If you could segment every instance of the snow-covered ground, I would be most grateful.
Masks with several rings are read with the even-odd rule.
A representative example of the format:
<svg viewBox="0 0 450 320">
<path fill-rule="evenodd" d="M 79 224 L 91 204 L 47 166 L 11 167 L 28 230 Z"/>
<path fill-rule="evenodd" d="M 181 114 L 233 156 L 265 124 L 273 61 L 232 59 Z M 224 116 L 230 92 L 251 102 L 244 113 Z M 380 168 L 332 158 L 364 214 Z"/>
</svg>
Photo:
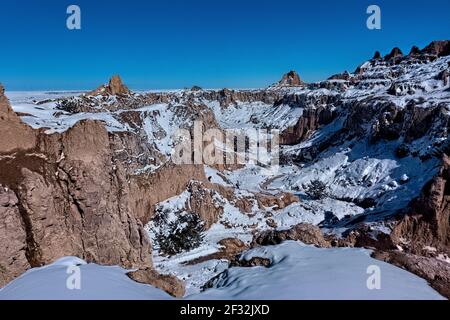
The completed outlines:
<svg viewBox="0 0 450 320">
<path fill-rule="evenodd" d="M 279 245 L 253 249 L 244 254 L 241 258 L 247 260 L 253 257 L 263 257 L 271 260 L 271 266 L 246 268 L 240 267 L 227 269 L 219 276 L 212 287 L 202 292 L 186 296 L 185 299 L 233 299 L 238 300 L 261 299 L 275 300 L 284 299 L 420 299 L 440 300 L 444 298 L 427 285 L 425 281 L 399 268 L 370 258 L 368 251 L 363 249 L 320 249 L 292 241 L 288 241 Z M 125 276 L 126 270 L 119 267 L 109 267 L 87 264 L 78 258 L 64 258 L 48 266 L 32 269 L 0 290 L 0 299 L 149 299 L 172 299 L 168 294 L 151 286 L 137 283 Z M 72 281 L 74 274 L 72 266 L 79 266 L 79 290 Z M 374 278 L 374 270 L 380 276 L 379 280 Z"/>
<path fill-rule="evenodd" d="M 254 257 L 261 257 L 271 259 L 271 267 L 233 268 L 229 269 L 217 279 L 214 287 L 200 294 L 186 297 L 190 299 L 323 299 L 415 299 L 441 299 L 443 298 L 427 285 L 425 281 L 411 274 L 391 265 L 370 258 L 370 252 L 363 249 L 321 249 L 291 241 L 287 241 L 279 245 L 259 248 L 251 250 L 244 254 L 242 259 L 248 260 Z M 371 285 L 371 276 L 376 268 L 379 272 L 380 278 L 379 288 Z"/>
<path fill-rule="evenodd" d="M 395 151 L 401 141 L 396 141 L 371 144 L 365 139 L 343 141 L 340 145 L 330 146 L 310 163 L 285 164 L 271 171 L 251 163 L 233 171 L 219 171 L 205 165 L 205 173 L 212 183 L 235 188 L 235 196 L 254 199 L 256 193 L 271 195 L 287 192 L 297 195 L 301 201 L 293 203 L 281 209 L 254 207 L 250 213 L 241 212 L 236 204 L 216 194 L 214 199 L 222 204 L 224 211 L 218 222 L 205 232 L 204 240 L 198 248 L 169 257 L 161 254 L 155 241 L 156 226 L 151 222 L 146 227 L 154 245 L 153 258 L 156 269 L 163 273 L 172 274 L 186 282 L 187 299 L 438 299 L 442 298 L 421 279 L 403 270 L 370 258 L 368 251 L 360 249 L 319 249 L 293 242 L 286 242 L 277 246 L 253 249 L 244 254 L 244 258 L 255 256 L 271 258 L 271 268 L 229 268 L 228 261 L 213 259 L 195 264 L 185 263 L 220 251 L 219 241 L 228 238 L 238 239 L 249 245 L 255 233 L 271 228 L 282 230 L 303 222 L 319 225 L 329 213 L 344 222 L 327 230 L 338 234 L 343 231 L 343 225 L 353 217 L 366 215 L 366 222 L 375 222 L 407 206 L 410 201 L 419 194 L 423 185 L 436 174 L 440 160 L 433 158 L 423 161 L 419 156 L 431 149 L 436 137 L 425 136 L 408 144 L 411 148 L 418 151 L 418 156 L 396 157 Z M 341 80 L 332 80 L 347 87 L 343 90 L 331 84 L 330 89 L 290 88 L 269 88 L 302 97 L 307 108 L 324 107 L 322 97 L 340 98 L 342 103 L 361 100 L 374 96 L 403 108 L 410 99 L 416 99 L 421 107 L 450 102 L 450 90 L 436 76 L 447 67 L 450 57 L 441 57 L 430 63 L 419 65 L 403 62 L 398 65 L 387 65 L 383 62 L 367 62 L 361 66 L 359 74 L 350 74 L 358 80 L 354 83 Z M 170 297 L 160 290 L 131 282 L 122 268 L 88 265 L 73 259 L 66 259 L 46 267 L 31 270 L 0 291 L 0 298 L 95 298 L 164 299 Z M 72 114 L 56 109 L 56 99 L 81 94 L 81 92 L 7 92 L 13 108 L 25 122 L 35 128 L 46 128 L 48 133 L 65 131 L 81 119 L 94 119 L 103 121 L 109 131 L 128 131 L 133 129 L 120 121 L 120 111 Z M 196 92 L 194 101 L 207 105 L 214 114 L 219 125 L 224 129 L 269 128 L 282 130 L 294 126 L 303 113 L 305 108 L 286 104 L 275 105 L 258 102 L 248 103 L 237 101 L 224 108 L 218 101 L 199 100 Z M 178 102 L 149 105 L 135 110 L 141 113 L 142 129 L 148 139 L 163 155 L 170 156 L 175 130 L 191 124 L 192 120 L 182 112 L 186 90 L 177 90 L 172 92 Z M 297 145 L 281 147 L 284 153 L 297 156 L 302 150 L 319 144 L 343 127 L 346 117 L 341 115 L 335 121 L 318 129 L 309 139 Z M 66 269 L 70 263 L 80 263 L 84 285 L 82 290 L 69 291 L 65 289 Z M 182 211 L 190 194 L 186 191 L 179 195 L 161 202 L 158 207 L 173 213 Z M 381 290 L 369 290 L 366 285 L 367 269 L 371 264 L 381 268 Z M 313 181 L 320 181 L 327 186 L 327 196 L 322 199 L 314 199 L 307 195 L 307 187 Z M 210 280 L 220 274 L 220 278 L 214 287 L 202 292 L 202 287 Z M 392 85 L 398 85 L 395 94 L 387 93 Z M 362 201 L 376 204 L 368 207 L 360 206 Z M 380 232 L 390 232 L 387 227 L 379 226 Z M 141 170 L 155 170 L 159 167 L 147 166 Z M 176 215 L 172 214 L 169 219 L 176 220 Z M 269 226 L 268 219 L 276 226 Z"/>
<path fill-rule="evenodd" d="M 106 127 L 109 131 L 124 131 L 129 130 L 128 126 L 118 121 L 111 112 L 91 113 L 80 113 L 72 114 L 56 109 L 57 104 L 56 99 L 68 97 L 81 94 L 81 92 L 64 91 L 60 92 L 5 92 L 10 101 L 11 105 L 14 111 L 20 115 L 23 121 L 35 129 L 42 128 L 46 128 L 46 133 L 50 134 L 56 132 L 63 132 L 74 126 L 78 121 L 89 119 L 103 121 Z M 40 102 L 38 105 L 36 102 Z"/>
<path fill-rule="evenodd" d="M 276 108 L 273 107 L 273 105 L 260 102 L 244 103 L 238 101 L 236 105 L 232 105 L 223 109 L 217 101 L 202 101 L 210 108 L 213 110 L 215 115 L 218 120 L 221 127 L 225 129 L 262 128 L 270 127 L 273 129 L 285 129 L 290 126 L 294 125 L 298 118 L 302 116 L 303 110 L 302 108 L 292 108 L 287 105 L 282 105 Z"/>
<path fill-rule="evenodd" d="M 31 269 L 21 276 L 0 290 L 0 300 L 25 300 L 29 299 L 38 300 L 106 300 L 110 299 L 119 300 L 171 299 L 171 296 L 164 292 L 151 286 L 137 283 L 126 276 L 127 270 L 117 266 L 102 266 L 94 264 L 88 264 L 79 258 L 73 257 L 65 257 L 49 265 L 43 267 Z M 79 274 L 80 278 L 74 278 Z"/>
</svg>

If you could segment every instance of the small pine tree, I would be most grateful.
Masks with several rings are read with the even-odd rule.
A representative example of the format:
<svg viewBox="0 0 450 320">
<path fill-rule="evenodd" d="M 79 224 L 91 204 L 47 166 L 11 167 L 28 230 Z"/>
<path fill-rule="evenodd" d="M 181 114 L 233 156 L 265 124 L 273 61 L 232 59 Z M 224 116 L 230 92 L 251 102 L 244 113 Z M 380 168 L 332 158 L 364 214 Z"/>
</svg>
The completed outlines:
<svg viewBox="0 0 450 320">
<path fill-rule="evenodd" d="M 312 198 L 312 199 L 317 200 L 323 199 L 328 196 L 328 188 L 326 184 L 319 180 L 314 180 L 310 182 L 310 183 L 305 189 L 305 193 Z"/>
<path fill-rule="evenodd" d="M 68 99 L 66 100 L 61 100 L 57 102 L 57 106 L 55 107 L 59 110 L 62 110 L 72 114 L 75 113 L 80 112 L 80 107 L 76 100 L 72 99 Z"/>
<path fill-rule="evenodd" d="M 156 242 L 158 243 L 161 254 L 173 255 L 199 247 L 203 241 L 205 228 L 204 227 L 204 222 L 199 218 L 198 214 L 191 212 L 182 212 L 177 220 L 169 222 L 164 231 L 156 234 Z"/>
</svg>

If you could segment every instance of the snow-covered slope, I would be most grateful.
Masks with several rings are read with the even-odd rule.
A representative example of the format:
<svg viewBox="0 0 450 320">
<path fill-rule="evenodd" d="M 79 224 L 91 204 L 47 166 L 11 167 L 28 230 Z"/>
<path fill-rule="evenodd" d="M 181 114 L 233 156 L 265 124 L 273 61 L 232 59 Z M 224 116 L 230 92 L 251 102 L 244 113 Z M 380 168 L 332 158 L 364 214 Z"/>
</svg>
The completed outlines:
<svg viewBox="0 0 450 320">
<path fill-rule="evenodd" d="M 30 270 L 0 290 L 0 300 L 28 300 L 26 299 L 40 300 L 128 300 L 171 299 L 169 295 L 161 290 L 153 287 L 135 282 L 125 275 L 128 271 L 116 266 L 102 266 L 94 264 L 86 264 L 86 262 L 76 257 L 64 257 L 50 265 Z M 78 290 L 75 285 L 70 283 L 73 278 L 69 278 L 75 274 L 74 266 L 79 267 L 80 280 Z"/>
<path fill-rule="evenodd" d="M 370 258 L 369 252 L 363 249 L 320 249 L 294 242 L 288 241 L 279 245 L 254 249 L 244 254 L 242 258 L 248 260 L 254 257 L 261 257 L 270 259 L 272 264 L 269 268 L 262 267 L 244 268 L 231 268 L 215 279 L 213 287 L 198 295 L 187 297 L 194 299 L 301 299 L 362 299 L 443 299 L 433 289 L 429 288 L 423 280 L 402 270 L 385 263 Z M 371 265 L 379 267 L 381 278 L 380 289 L 368 289 L 367 283 L 369 278 L 368 269 Z"/>
<path fill-rule="evenodd" d="M 271 267 L 231 268 L 221 274 L 214 282 L 213 287 L 198 294 L 188 295 L 185 299 L 232 299 L 236 300 L 263 299 L 273 300 L 287 299 L 416 299 L 439 300 L 443 298 L 427 285 L 425 281 L 403 270 L 370 258 L 368 251 L 361 249 L 320 249 L 289 241 L 280 245 L 251 250 L 243 255 L 242 259 L 250 259 L 255 256 L 271 259 Z M 147 285 L 135 283 L 125 275 L 126 270 L 118 267 L 107 267 L 90 264 L 76 258 L 65 258 L 47 266 L 31 270 L 0 290 L 0 299 L 140 299 L 170 299 L 171 297 L 162 291 Z M 380 289 L 368 289 L 367 280 L 370 275 L 366 272 L 371 265 L 379 266 L 381 278 Z M 68 266 L 80 265 L 80 289 L 68 289 L 66 284 L 69 277 Z M 203 268 L 199 266 L 198 272 L 202 272 Z"/>
</svg>

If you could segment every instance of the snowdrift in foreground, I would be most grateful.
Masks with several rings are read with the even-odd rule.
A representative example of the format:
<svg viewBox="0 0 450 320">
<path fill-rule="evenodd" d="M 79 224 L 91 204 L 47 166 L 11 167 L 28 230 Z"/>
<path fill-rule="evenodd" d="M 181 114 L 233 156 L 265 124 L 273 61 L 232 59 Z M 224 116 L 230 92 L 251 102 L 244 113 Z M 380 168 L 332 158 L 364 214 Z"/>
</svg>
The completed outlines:
<svg viewBox="0 0 450 320">
<path fill-rule="evenodd" d="M 218 278 L 214 287 L 199 294 L 188 296 L 187 299 L 332 299 L 444 299 L 428 285 L 425 281 L 401 269 L 370 258 L 369 251 L 362 249 L 320 249 L 291 241 L 276 246 L 262 247 L 248 251 L 242 258 L 247 260 L 253 257 L 265 257 L 272 261 L 272 267 L 234 268 L 229 269 Z M 94 264 L 88 264 L 77 258 L 63 258 L 48 266 L 30 270 L 7 286 L 0 290 L 0 299 L 171 299 L 169 295 L 158 289 L 134 282 L 125 275 L 127 271 L 119 267 L 107 267 Z M 381 270 L 381 290 L 371 290 L 367 289 L 367 267 L 376 264 Z M 81 271 L 81 290 L 68 290 L 66 284 L 68 277 L 67 268 L 77 264 Z"/>
<path fill-rule="evenodd" d="M 242 259 L 249 260 L 253 257 L 269 258 L 272 262 L 272 266 L 268 268 L 261 267 L 247 268 L 232 268 L 227 270 L 217 282 L 215 287 L 203 293 L 189 298 L 203 299 L 314 299 L 443 299 L 440 295 L 427 285 L 426 281 L 401 269 L 374 259 L 370 257 L 370 251 L 363 249 L 342 248 L 338 249 L 320 249 L 292 241 L 288 241 L 276 246 L 264 247 L 251 250 L 243 255 Z M 381 289 L 368 290 L 367 279 L 371 276 L 367 272 L 367 268 L 372 265 L 378 266 L 381 271 Z"/>
<path fill-rule="evenodd" d="M 101 266 L 94 264 L 87 264 L 83 260 L 73 257 L 67 257 L 58 260 L 50 265 L 30 270 L 0 290 L 0 300 L 25 300 L 29 299 L 36 300 L 104 300 L 108 299 L 119 300 L 123 300 L 170 299 L 172 297 L 163 291 L 148 285 L 140 284 L 128 278 L 126 274 L 129 271 L 117 266 Z M 71 290 L 67 288 L 67 282 L 70 276 L 75 273 L 67 274 L 70 266 L 79 266 L 80 270 L 80 290 L 76 289 Z"/>
</svg>

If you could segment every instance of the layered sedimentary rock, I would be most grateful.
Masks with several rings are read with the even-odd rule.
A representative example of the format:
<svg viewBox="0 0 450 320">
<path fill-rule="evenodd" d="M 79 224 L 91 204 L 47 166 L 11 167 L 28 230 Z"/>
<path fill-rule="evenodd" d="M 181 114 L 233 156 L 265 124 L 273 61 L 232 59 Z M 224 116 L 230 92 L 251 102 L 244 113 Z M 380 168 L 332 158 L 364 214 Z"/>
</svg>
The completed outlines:
<svg viewBox="0 0 450 320">
<path fill-rule="evenodd" d="M 440 251 L 450 256 L 450 160 L 447 155 L 444 155 L 442 166 L 438 174 L 433 180 L 426 184 L 420 197 L 413 201 L 405 216 L 394 229 L 391 235 L 395 242 L 406 250 L 415 254 L 420 254 L 425 255 L 429 254 L 430 248 L 434 248 L 437 255 Z"/>
<path fill-rule="evenodd" d="M 0 128 L 1 132 L 0 155 L 0 218 L 1 223 L 0 272 L 0 287 L 28 269 L 50 263 L 63 256 L 77 256 L 89 262 L 110 265 L 118 265 L 128 268 L 148 268 L 152 266 L 150 241 L 143 227 L 150 217 L 154 204 L 183 191 L 191 179 L 205 180 L 203 166 L 181 167 L 168 167 L 159 171 L 156 176 L 131 175 L 133 164 L 129 161 L 135 157 L 124 159 L 117 155 L 124 145 L 130 148 L 131 155 L 140 152 L 145 147 L 139 137 L 130 133 L 113 134 L 108 132 L 102 122 L 89 120 L 79 122 L 65 132 L 48 135 L 42 129 L 34 130 L 23 123 L 11 109 L 2 88 L 0 96 Z"/>
<path fill-rule="evenodd" d="M 288 240 L 300 241 L 304 243 L 326 248 L 330 247 L 330 243 L 324 238 L 324 236 L 319 227 L 310 224 L 302 223 L 287 230 L 272 230 L 264 232 L 258 235 L 253 239 L 253 243 L 257 245 L 275 245 Z"/>
<path fill-rule="evenodd" d="M 438 56 L 438 57 L 450 55 L 450 40 L 441 40 L 439 41 L 434 41 L 432 42 L 420 52 L 427 54 Z"/>
<path fill-rule="evenodd" d="M 108 132 L 102 123 L 91 121 L 80 122 L 63 134 L 46 135 L 41 131 L 35 131 L 18 122 L 8 119 L 0 124 L 3 130 L 16 130 L 17 136 L 31 136 L 28 140 L 13 139 L 17 145 L 2 148 L 0 159 L 0 182 L 4 187 L 2 194 L 1 221 L 10 221 L 5 231 L 1 257 L 12 257 L 23 252 L 27 262 L 22 262 L 18 270 L 16 262 L 6 265 L 3 261 L 2 276 L 5 282 L 28 268 L 47 264 L 62 256 L 77 256 L 91 262 L 121 265 L 127 267 L 151 266 L 150 245 L 141 223 L 129 208 L 131 203 L 128 186 L 123 169 L 114 165 Z M 20 250 L 11 255 L 11 245 L 18 249 L 17 237 L 21 234 L 26 234 Z M 8 105 L 1 106 L 3 112 L 8 112 Z"/>
<path fill-rule="evenodd" d="M 153 269 L 149 268 L 129 272 L 127 276 L 137 282 L 145 284 L 150 284 L 167 292 L 173 296 L 177 298 L 182 298 L 185 293 L 185 288 L 184 283 L 173 276 L 167 275 L 162 275 Z"/>
<path fill-rule="evenodd" d="M 36 142 L 36 133 L 29 127 L 23 123 L 17 115 L 13 112 L 5 95 L 3 86 L 0 83 L 0 120 L 2 124 L 0 127 L 0 152 L 3 153 L 10 152 L 16 149 L 32 149 Z"/>
<path fill-rule="evenodd" d="M 254 102 L 261 102 L 269 104 L 273 104 L 276 101 L 283 96 L 283 95 L 278 92 L 274 91 L 262 90 L 238 90 L 223 89 L 219 91 L 203 91 L 195 94 L 198 97 L 210 101 L 218 101 L 223 108 L 235 105 L 239 102 L 249 103 Z"/>
<path fill-rule="evenodd" d="M 332 110 L 328 108 L 320 108 L 313 109 L 306 109 L 295 125 L 281 132 L 280 137 L 280 143 L 284 145 L 294 145 L 299 143 L 305 140 L 311 136 L 320 126 L 328 124 L 333 120 L 335 116 Z"/>
<path fill-rule="evenodd" d="M 299 76 L 296 71 L 291 71 L 285 74 L 284 74 L 282 78 L 277 85 L 281 87 L 294 87 L 304 85 L 304 83 Z"/>
<path fill-rule="evenodd" d="M 431 286 L 444 296 L 450 299 L 450 263 L 434 258 L 422 256 L 396 251 L 376 251 L 373 255 L 373 257 L 407 270 L 423 278 L 429 282 Z"/>
<path fill-rule="evenodd" d="M 118 75 L 114 75 L 110 80 L 108 84 L 106 85 L 101 86 L 97 89 L 90 93 L 88 94 L 93 96 L 98 95 L 128 95 L 131 93 L 129 89 L 124 85 L 120 76 Z"/>
</svg>

